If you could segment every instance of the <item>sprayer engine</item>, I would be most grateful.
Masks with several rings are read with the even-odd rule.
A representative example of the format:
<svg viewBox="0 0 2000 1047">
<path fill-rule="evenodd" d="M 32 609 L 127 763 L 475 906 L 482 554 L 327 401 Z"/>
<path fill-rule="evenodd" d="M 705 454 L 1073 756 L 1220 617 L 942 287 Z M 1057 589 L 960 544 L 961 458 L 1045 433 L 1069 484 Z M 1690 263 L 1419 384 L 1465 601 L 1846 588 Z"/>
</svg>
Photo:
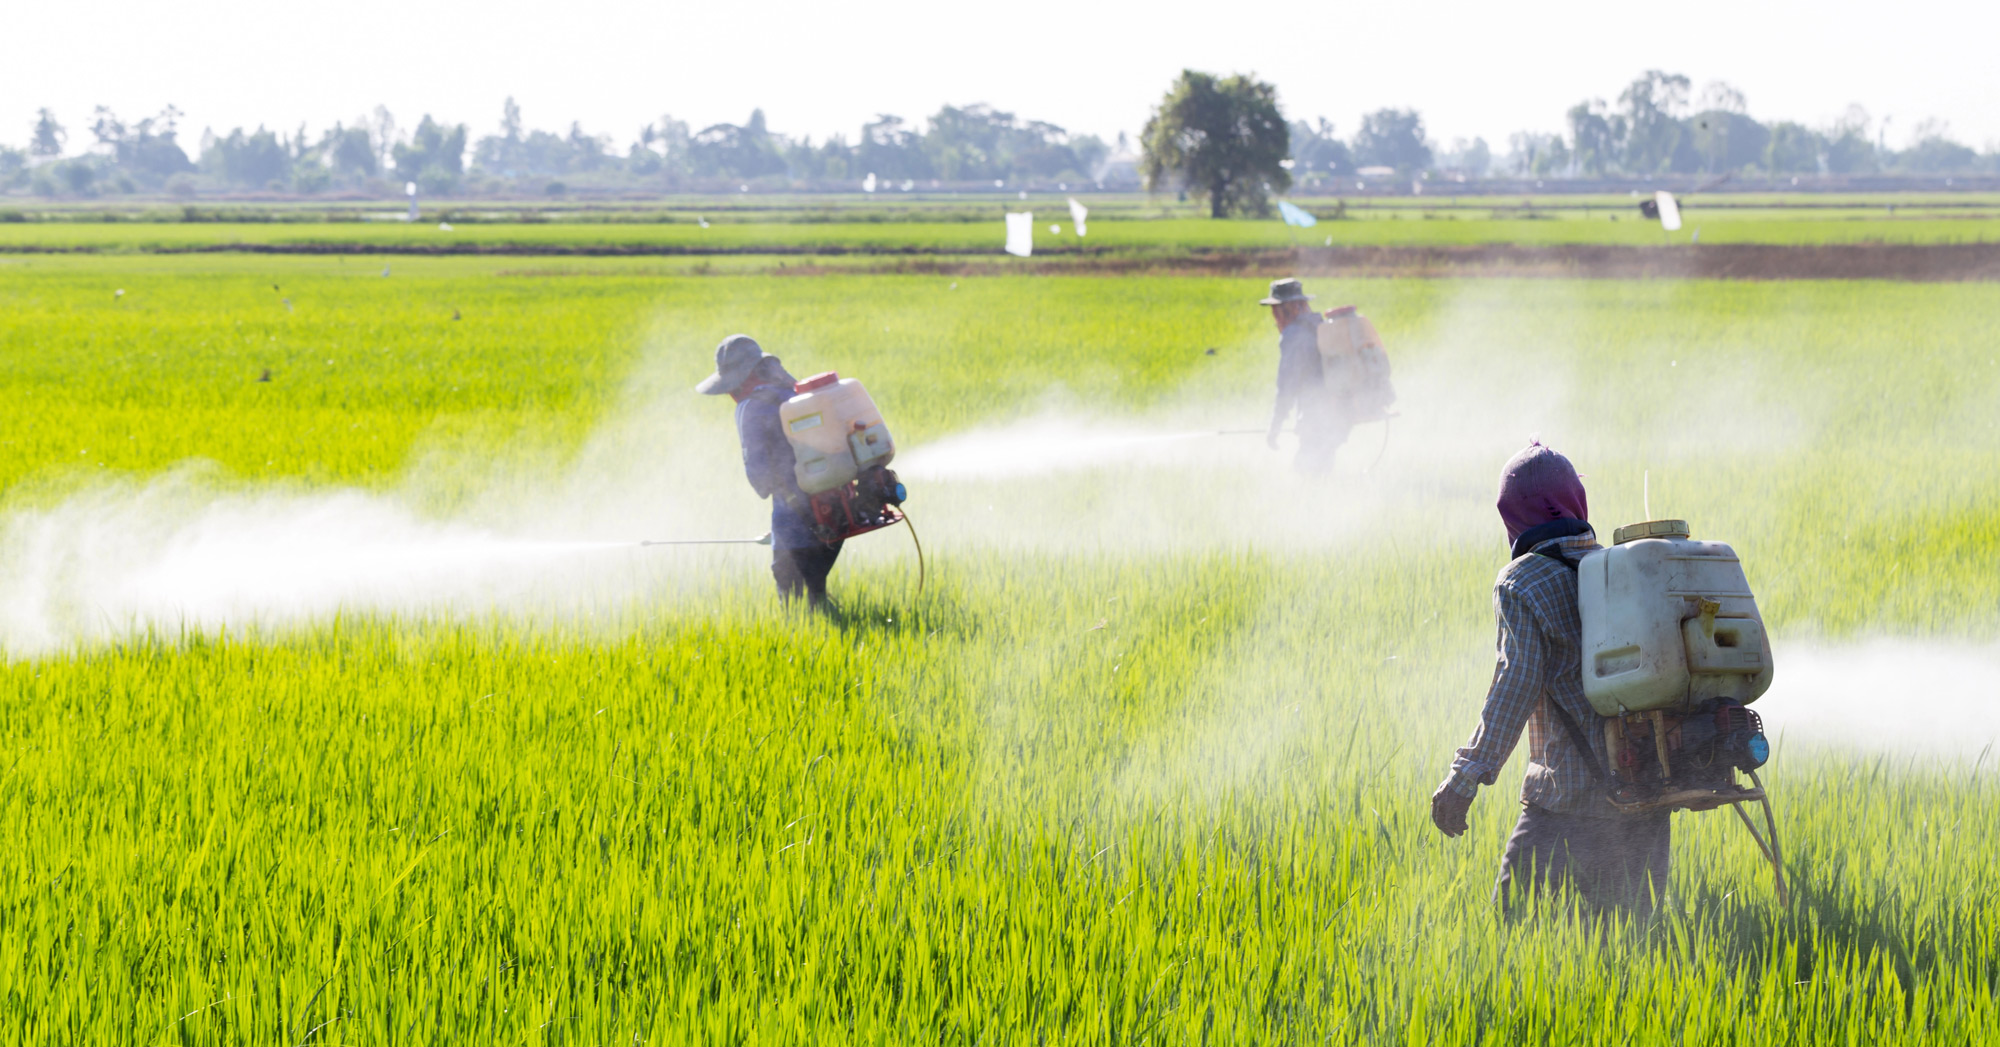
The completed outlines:
<svg viewBox="0 0 2000 1047">
<path fill-rule="evenodd" d="M 1736 700 L 1723 698 L 1706 701 L 1687 714 L 1656 711 L 1606 719 L 1606 743 L 1612 759 L 1613 803 L 1635 809 L 1680 808 L 1704 810 L 1758 796 L 1736 782 L 1736 771 L 1752 772 L 1764 765 L 1771 752 L 1758 715 Z"/>
<path fill-rule="evenodd" d="M 861 470 L 855 481 L 809 495 L 815 533 L 823 542 L 839 541 L 902 522 L 903 516 L 898 508 L 907 496 L 906 490 L 893 471 L 883 466 L 872 466 Z"/>
</svg>

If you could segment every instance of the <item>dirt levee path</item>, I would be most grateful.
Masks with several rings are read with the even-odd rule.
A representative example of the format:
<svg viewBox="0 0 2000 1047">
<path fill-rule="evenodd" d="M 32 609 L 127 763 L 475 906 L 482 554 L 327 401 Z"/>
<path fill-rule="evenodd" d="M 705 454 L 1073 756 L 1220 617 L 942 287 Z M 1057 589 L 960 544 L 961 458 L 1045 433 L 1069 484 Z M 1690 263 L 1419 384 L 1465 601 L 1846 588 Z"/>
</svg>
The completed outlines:
<svg viewBox="0 0 2000 1047">
<path fill-rule="evenodd" d="M 1730 245 L 1651 247 L 1587 245 L 1524 246 L 1509 245 L 1306 248 L 1288 251 L 1216 252 L 1100 257 L 1055 256 L 1025 260 L 945 259 L 903 259 L 877 266 L 792 264 L 777 272 L 792 275 L 862 271 L 952 274 L 1048 273 L 1175 273 L 1227 275 L 1281 273 L 1309 276 L 1364 276 L 1438 278 L 1495 277 L 1538 278 L 1782 280 L 1863 279 L 1940 282 L 2000 280 L 2000 243 L 1947 245 Z"/>
</svg>

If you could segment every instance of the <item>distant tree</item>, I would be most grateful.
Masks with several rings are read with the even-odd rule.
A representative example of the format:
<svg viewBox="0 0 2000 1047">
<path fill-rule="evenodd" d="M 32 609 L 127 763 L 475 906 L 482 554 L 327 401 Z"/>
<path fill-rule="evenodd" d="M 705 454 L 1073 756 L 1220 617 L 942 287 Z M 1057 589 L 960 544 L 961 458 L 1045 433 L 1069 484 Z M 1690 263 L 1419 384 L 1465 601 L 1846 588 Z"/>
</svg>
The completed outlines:
<svg viewBox="0 0 2000 1047">
<path fill-rule="evenodd" d="M 1571 169 L 1571 153 L 1563 138 L 1559 135 L 1525 131 L 1513 133 L 1509 140 L 1509 154 L 1503 162 L 1503 170 L 1521 177 L 1547 177 L 1563 174 Z"/>
<path fill-rule="evenodd" d="M 193 170 L 194 166 L 177 142 L 177 122 L 182 113 L 171 104 L 159 114 L 128 126 L 112 110 L 101 106 L 96 109 L 91 130 L 98 143 L 108 151 L 114 164 L 125 174 L 143 184 L 157 186 L 173 175 Z"/>
<path fill-rule="evenodd" d="M 1382 109 L 1365 116 L 1352 144 L 1357 166 L 1387 166 L 1406 174 L 1424 170 L 1431 166 L 1433 158 L 1421 117 L 1415 110 Z"/>
<path fill-rule="evenodd" d="M 1712 112 L 1716 111 L 1741 115 L 1747 114 L 1747 98 L 1742 91 L 1724 81 L 1712 81 L 1704 86 L 1697 105 L 1700 110 Z"/>
<path fill-rule="evenodd" d="M 1014 127 L 1014 116 L 980 104 L 964 107 L 946 105 L 931 117 L 927 132 L 919 137 L 918 144 L 925 155 L 929 169 L 937 177 L 949 181 L 1004 179 L 1009 173 L 1006 136 Z"/>
<path fill-rule="evenodd" d="M 1919 174 L 1973 173 L 1981 167 L 1979 154 L 1972 149 L 1950 138 L 1948 125 L 1940 120 L 1927 120 L 1917 126 L 1912 145 L 1897 156 L 1897 167 L 1902 170 Z"/>
<path fill-rule="evenodd" d="M 39 110 L 29 149 L 31 155 L 39 157 L 53 157 L 60 156 L 67 138 L 67 131 L 57 120 L 50 109 L 44 108 Z"/>
<path fill-rule="evenodd" d="M 503 138 L 508 141 L 520 141 L 524 130 L 521 109 L 511 95 L 504 100 L 502 126 Z"/>
<path fill-rule="evenodd" d="M 1619 97 L 1627 127 L 1622 167 L 1634 174 L 1655 174 L 1669 170 L 1682 144 L 1684 129 L 1679 114 L 1685 109 L 1691 84 L 1686 76 L 1649 70 L 1631 83 Z"/>
<path fill-rule="evenodd" d="M 1166 93 L 1142 132 L 1142 171 L 1148 190 L 1158 192 L 1173 177 L 1206 197 L 1213 218 L 1235 214 L 1268 214 L 1270 193 L 1287 191 L 1291 184 L 1290 173 L 1281 165 L 1290 155 L 1289 129 L 1281 114 L 1275 87 L 1242 74 L 1223 79 L 1186 69 Z"/>
<path fill-rule="evenodd" d="M 374 178 L 381 172 L 368 129 L 364 127 L 347 127 L 337 124 L 323 136 L 320 149 L 327 165 L 336 176 L 357 179 Z"/>
<path fill-rule="evenodd" d="M 291 160 L 291 180 L 294 190 L 301 193 L 316 193 L 331 186 L 334 175 L 324 149 L 325 135 L 319 144 L 310 142 L 307 126 L 301 122 L 295 134 L 285 141 Z"/>
<path fill-rule="evenodd" d="M 27 183 L 27 166 L 29 155 L 26 150 L 18 149 L 0 145 L 0 191 L 17 188 Z"/>
<path fill-rule="evenodd" d="M 228 183 L 245 188 L 265 188 L 286 183 L 291 167 L 291 157 L 276 135 L 260 126 L 254 133 L 247 133 L 239 126 L 226 137 L 215 139 L 202 153 L 201 166 Z"/>
<path fill-rule="evenodd" d="M 1824 167 L 1825 141 L 1819 133 L 1801 124 L 1787 121 L 1774 124 L 1769 129 L 1770 137 L 1765 153 L 1764 168 L 1775 174 L 1823 173 Z"/>
<path fill-rule="evenodd" d="M 1696 114 L 1687 121 L 1691 134 L 1691 146 L 1701 160 L 1701 170 L 1711 174 L 1738 171 L 1763 163 L 1771 137 L 1770 129 L 1739 111 L 1711 109 Z"/>
<path fill-rule="evenodd" d="M 86 159 L 74 158 L 55 165 L 56 178 L 59 185 L 74 196 L 94 195 L 93 190 L 97 175 L 96 167 Z"/>
<path fill-rule="evenodd" d="M 392 150 L 398 177 L 418 182 L 427 192 L 448 191 L 456 186 L 464 171 L 467 131 L 465 124 L 447 125 L 438 123 L 427 113 L 407 142 L 397 144 Z"/>
<path fill-rule="evenodd" d="M 671 184 L 676 184 L 691 173 L 690 149 L 691 137 L 687 123 L 664 114 L 658 120 L 642 129 L 628 165 L 636 174 L 662 176 Z"/>
<path fill-rule="evenodd" d="M 472 148 L 472 166 L 485 173 L 509 178 L 538 177 L 595 171 L 613 163 L 609 136 L 588 134 L 577 121 L 562 135 L 525 129 L 520 108 L 510 96 L 504 104 L 501 135 L 483 137 Z M 657 168 L 658 154 L 650 154 L 650 160 L 640 156 L 639 168 L 649 173 Z M 649 127 L 641 132 L 642 142 L 650 132 Z"/>
<path fill-rule="evenodd" d="M 1864 108 L 1857 105 L 1851 105 L 1825 134 L 1825 167 L 1832 174 L 1868 174 L 1879 170 L 1881 163 L 1876 144 L 1871 135 L 1872 121 Z"/>
<path fill-rule="evenodd" d="M 1084 179 L 1094 163 L 1078 156 L 1073 139 L 1063 127 L 1044 121 L 1029 120 L 1017 123 L 1002 134 L 997 159 L 1007 176 L 1020 180 Z"/>
<path fill-rule="evenodd" d="M 608 153 L 609 143 L 605 137 L 586 134 L 578 121 L 573 121 L 565 140 L 569 153 L 569 165 L 572 170 L 583 172 L 593 171 L 605 165 L 609 159 Z"/>
<path fill-rule="evenodd" d="M 847 142 L 844 135 L 835 135 L 828 138 L 815 153 L 816 176 L 831 181 L 856 178 L 856 151 Z M 810 152 L 809 141 L 807 147 Z"/>
<path fill-rule="evenodd" d="M 499 136 L 485 136 L 478 140 L 473 149 L 474 167 L 487 173 L 513 177 L 523 167 L 521 153 L 524 129 L 520 107 L 510 95 L 503 103 L 502 132 Z"/>
<path fill-rule="evenodd" d="M 1933 136 L 1918 141 L 1898 156 L 1898 165 L 1902 170 L 1922 174 L 1972 173 L 1982 168 L 1980 155 L 1970 147 L 1941 136 Z"/>
<path fill-rule="evenodd" d="M 793 180 L 821 181 L 826 179 L 826 165 L 819 149 L 814 146 L 810 135 L 793 138 L 785 138 L 783 148 L 783 159 L 788 173 Z M 840 178 L 846 178 L 844 168 Z"/>
<path fill-rule="evenodd" d="M 1492 166 L 1492 156 L 1490 147 L 1482 137 L 1476 137 L 1469 142 L 1463 139 L 1455 140 L 1450 150 L 1436 159 L 1442 167 L 1457 171 L 1469 177 L 1484 177 Z"/>
<path fill-rule="evenodd" d="M 1096 135 L 1084 134 L 1071 136 L 1068 143 L 1069 152 L 1075 158 L 1075 171 L 1084 179 L 1096 180 L 1105 168 L 1112 154 L 1112 147 Z"/>
<path fill-rule="evenodd" d="M 745 180 L 786 173 L 782 142 L 769 132 L 763 110 L 755 109 L 745 125 L 719 124 L 710 126 L 695 134 L 690 143 L 690 157 L 694 173 L 701 177 L 719 177 Z"/>
<path fill-rule="evenodd" d="M 923 149 L 922 136 L 908 127 L 902 118 L 888 114 L 879 114 L 876 120 L 863 125 L 861 137 L 856 149 L 856 167 L 862 174 L 873 173 L 884 179 L 912 179 L 933 177 L 928 157 Z"/>
<path fill-rule="evenodd" d="M 387 170 L 393 158 L 393 150 L 398 140 L 399 129 L 396 120 L 386 106 L 378 105 L 371 114 L 356 123 L 368 129 L 372 146 L 375 152 L 377 170 Z"/>
<path fill-rule="evenodd" d="M 1579 102 L 1566 113 L 1569 135 L 1570 161 L 1574 172 L 1601 177 L 1617 166 L 1627 128 L 1625 116 L 1613 113 L 1602 99 L 1590 102 Z"/>
<path fill-rule="evenodd" d="M 1089 136 L 1072 137 L 1063 127 L 1041 121 L 1025 121 L 981 103 L 962 107 L 946 105 L 930 118 L 928 129 L 912 143 L 924 153 L 924 166 L 932 176 L 949 181 L 1002 179 L 1085 180 L 1109 151 L 1101 141 Z"/>
<path fill-rule="evenodd" d="M 1303 120 L 1291 122 L 1289 129 L 1291 157 L 1294 162 L 1292 170 L 1296 179 L 1307 180 L 1308 176 L 1316 174 L 1321 177 L 1351 173 L 1355 167 L 1352 153 L 1347 144 L 1337 137 L 1334 125 L 1323 117 L 1312 123 Z"/>
<path fill-rule="evenodd" d="M 576 121 L 565 135 L 525 129 L 520 107 L 510 96 L 503 107 L 502 135 L 482 137 L 473 148 L 473 166 L 484 173 L 507 178 L 543 177 L 596 170 L 611 163 L 608 138 L 587 134 Z M 657 168 L 658 155 L 642 150 L 652 161 L 642 158 L 634 173 L 648 173 Z M 642 141 L 651 132 L 650 127 L 641 132 Z"/>
</svg>

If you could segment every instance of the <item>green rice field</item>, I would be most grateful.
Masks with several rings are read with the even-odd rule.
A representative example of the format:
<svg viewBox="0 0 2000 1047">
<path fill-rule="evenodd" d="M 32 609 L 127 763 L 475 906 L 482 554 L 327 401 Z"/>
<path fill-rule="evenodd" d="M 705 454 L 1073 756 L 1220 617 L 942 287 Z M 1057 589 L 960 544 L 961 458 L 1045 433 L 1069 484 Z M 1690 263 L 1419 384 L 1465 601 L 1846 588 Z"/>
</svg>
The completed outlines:
<svg viewBox="0 0 2000 1047">
<path fill-rule="evenodd" d="M 1774 691 L 1765 708 L 1792 904 L 1782 907 L 1758 850 L 1726 813 L 1677 815 L 1673 882 L 1650 921 L 1584 923 L 1552 908 L 1506 922 L 1488 900 L 1524 764 L 1518 754 L 1453 841 L 1428 824 L 1428 797 L 1476 720 L 1492 664 L 1491 580 L 1507 556 L 1491 500 L 1500 463 L 1536 435 L 1578 462 L 1600 527 L 1677 516 L 1740 551 L 1775 639 L 1778 681 L 1812 679 L 1816 653 L 1910 643 L 1984 650 L 2000 618 L 2000 286 L 1992 283 L 1411 280 L 1308 281 L 1323 305 L 1358 302 L 1391 345 L 1401 416 L 1355 432 L 1330 483 L 1303 483 L 1253 435 L 1266 419 L 1276 335 L 1256 301 L 1273 276 L 773 275 L 652 260 L 366 256 L 363 247 L 440 236 L 481 243 L 998 244 L 972 224 L 471 225 L 0 223 L 0 778 L 0 1027 L 10 1042 L 167 1044 L 788 1043 L 1972 1044 L 2000 1036 L 2000 791 L 1972 710 L 1928 706 L 1920 672 L 1897 694 Z M 865 380 L 895 429 L 925 563 L 897 530 L 854 539 L 833 578 L 837 617 L 779 605 L 758 547 L 630 548 L 638 538 L 756 535 L 766 511 L 743 482 L 726 403 L 692 394 L 720 337 L 741 329 L 803 374 L 830 368 Z M 1321 224 L 1351 237 L 1652 237 L 1638 221 L 1404 219 Z M 1990 238 L 1980 222 L 1701 220 L 1710 238 Z M 1131 220 L 1090 227 L 1111 246 L 1285 244 L 1282 225 Z M 147 249 L 262 238 L 351 242 L 352 257 L 145 253 Z M 1936 735 L 1938 745 L 1869 744 L 1870 716 Z M 1860 711 L 1858 742 L 1814 732 L 1837 698 Z M 8 253 L 56 230 L 81 254 Z"/>
<path fill-rule="evenodd" d="M 319 205 L 240 203 L 46 205 L 0 212 L 0 251 L 174 252 L 245 246 L 284 250 L 603 251 L 710 254 L 747 252 L 1001 254 L 1004 212 L 1036 213 L 1038 253 L 1141 253 L 1357 246 L 1767 244 L 1794 245 L 2000 243 L 2000 202 L 1989 194 L 1695 195 L 1684 202 L 1684 229 L 1670 236 L 1638 213 L 1636 196 L 1304 198 L 1302 203 L 1326 219 L 1311 229 L 1293 229 L 1273 219 L 1212 221 L 1170 197 L 1081 195 L 1092 214 L 1083 237 L 1076 236 L 1063 193 L 1035 193 L 1028 197 L 920 197 L 893 202 L 782 196 L 682 198 L 653 203 L 498 204 L 473 201 L 426 202 L 417 222 L 406 222 L 402 201 Z"/>
</svg>

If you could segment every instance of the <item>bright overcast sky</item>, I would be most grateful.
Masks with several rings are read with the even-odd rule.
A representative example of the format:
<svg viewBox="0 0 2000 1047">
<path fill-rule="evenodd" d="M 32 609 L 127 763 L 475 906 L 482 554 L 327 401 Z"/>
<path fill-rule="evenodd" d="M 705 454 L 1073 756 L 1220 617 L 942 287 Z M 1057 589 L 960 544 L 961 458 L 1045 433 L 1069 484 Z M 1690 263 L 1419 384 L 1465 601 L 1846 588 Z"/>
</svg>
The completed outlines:
<svg viewBox="0 0 2000 1047">
<path fill-rule="evenodd" d="M 491 134 L 507 95 L 518 98 L 530 127 L 563 129 L 573 120 L 625 147 L 644 124 L 667 112 L 695 127 L 742 120 L 757 106 L 780 133 L 855 136 L 860 123 L 883 111 L 918 121 L 944 104 L 980 103 L 1107 137 L 1136 131 L 1178 70 L 1251 71 L 1276 84 L 1288 117 L 1328 116 L 1345 137 L 1363 112 L 1387 106 L 1418 108 L 1437 143 L 1481 134 L 1499 151 L 1512 130 L 1559 130 L 1566 107 L 1583 98 L 1611 98 L 1640 71 L 1653 67 L 1738 86 L 1756 117 L 1827 124 L 1852 102 L 1891 120 L 1887 140 L 1900 147 L 1921 119 L 1944 118 L 1955 137 L 1978 148 L 2000 143 L 1999 3 L 1706 0 L 1651 4 L 1569 2 L 1532 5 L 1456 0 L 1411 4 L 1147 3 L 1120 14 L 1109 5 L 1026 0 L 1003 4 L 796 2 L 679 3 L 357 0 L 321 4 L 234 0 L 43 2 L 8 0 L 0 22 L 0 143 L 25 145 L 36 108 L 50 106 L 70 129 L 72 152 L 88 144 L 91 109 L 106 104 L 128 120 L 177 104 L 190 141 L 205 127 L 322 128 L 386 104 L 407 129 L 425 112 Z"/>
</svg>

